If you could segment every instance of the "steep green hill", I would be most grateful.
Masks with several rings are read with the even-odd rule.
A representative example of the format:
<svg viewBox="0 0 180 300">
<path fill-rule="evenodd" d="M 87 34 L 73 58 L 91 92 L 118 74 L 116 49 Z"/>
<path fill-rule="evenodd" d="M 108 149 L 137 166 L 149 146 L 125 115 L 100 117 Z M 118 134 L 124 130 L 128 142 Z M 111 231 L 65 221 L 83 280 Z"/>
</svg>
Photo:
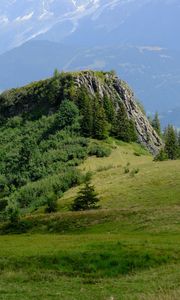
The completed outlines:
<svg viewBox="0 0 180 300">
<path fill-rule="evenodd" d="M 110 300 L 133 299 L 180 299 L 180 240 L 179 211 L 180 179 L 180 161 L 153 162 L 152 153 L 156 153 L 163 144 L 134 100 L 132 91 L 112 73 L 96 73 L 88 71 L 79 73 L 55 74 L 53 78 L 18 89 L 8 91 L 0 96 L 0 112 L 1 116 L 0 137 L 0 206 L 1 213 L 0 228 L 0 299 L 16 300 L 21 299 L 62 299 L 66 300 L 87 299 Z M 71 212 L 70 208 L 87 174 L 91 174 L 93 183 L 100 199 L 100 209 L 81 212 Z M 57 213 L 44 213 L 49 199 L 57 200 Z M 20 208 L 20 219 L 15 216 Z"/>
<path fill-rule="evenodd" d="M 129 88 L 123 81 L 119 80 L 113 72 L 108 73 L 87 71 L 78 73 L 61 73 L 55 72 L 54 77 L 43 81 L 33 83 L 24 87 L 7 91 L 0 95 L 0 192 L 1 212 L 6 207 L 8 203 L 19 206 L 23 212 L 32 211 L 47 203 L 49 197 L 59 197 L 72 186 L 82 181 L 83 177 L 76 168 L 85 158 L 94 154 L 107 156 L 111 146 L 90 143 L 90 138 L 104 140 L 110 136 L 128 142 L 139 142 L 145 146 L 153 153 L 157 153 L 162 144 L 160 139 L 149 123 L 145 116 L 135 102 L 133 98 L 133 94 Z"/>
</svg>

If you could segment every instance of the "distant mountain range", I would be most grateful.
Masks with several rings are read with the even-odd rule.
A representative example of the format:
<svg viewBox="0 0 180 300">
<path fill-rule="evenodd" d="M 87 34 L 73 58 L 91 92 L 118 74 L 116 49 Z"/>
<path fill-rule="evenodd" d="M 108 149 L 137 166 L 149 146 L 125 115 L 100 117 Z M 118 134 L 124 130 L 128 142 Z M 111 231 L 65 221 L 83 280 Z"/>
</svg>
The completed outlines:
<svg viewBox="0 0 180 300">
<path fill-rule="evenodd" d="M 1 0 L 0 9 L 0 37 L 3 42 L 0 46 L 0 90 L 24 84 L 31 81 L 50 76 L 56 67 L 62 70 L 93 69 L 116 70 L 119 76 L 126 80 L 134 89 L 138 98 L 143 102 L 147 111 L 151 113 L 157 110 L 164 115 L 163 124 L 172 120 L 176 126 L 180 127 L 180 49 L 179 31 L 180 25 L 180 0 L 74 0 L 38 0 L 27 1 L 23 0 Z"/>
<path fill-rule="evenodd" d="M 69 34 L 73 31 L 76 25 L 77 20 L 87 14 L 91 13 L 99 7 L 99 0 L 30 0 L 1 0 L 0 5 L 0 37 L 3 42 L 0 46 L 0 53 L 6 52 L 6 51 L 22 44 L 42 34 L 47 32 L 57 24 L 62 24 L 62 29 L 58 34 L 58 39 L 64 38 L 64 35 Z"/>
</svg>

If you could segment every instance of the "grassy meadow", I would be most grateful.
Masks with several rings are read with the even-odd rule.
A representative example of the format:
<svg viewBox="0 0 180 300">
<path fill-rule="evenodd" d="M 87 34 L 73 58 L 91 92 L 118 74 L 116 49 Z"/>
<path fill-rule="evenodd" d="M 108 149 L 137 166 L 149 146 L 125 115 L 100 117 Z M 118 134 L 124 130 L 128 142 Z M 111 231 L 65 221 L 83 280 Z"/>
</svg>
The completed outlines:
<svg viewBox="0 0 180 300">
<path fill-rule="evenodd" d="M 0 300 L 35 299 L 89 300 L 93 299 L 102 300 L 142 300 L 161 300 L 180 299 L 180 161 L 153 162 L 153 158 L 144 150 L 135 144 L 127 144 L 109 140 L 112 150 L 111 156 L 104 158 L 91 157 L 78 167 L 84 172 L 91 171 L 93 175 L 92 180 L 100 199 L 101 209 L 87 212 L 69 212 L 69 207 L 78 191 L 79 187 L 73 188 L 65 193 L 58 203 L 59 213 L 44 215 L 41 209 L 21 220 L 21 230 L 22 234 L 6 234 L 0 236 Z"/>
</svg>

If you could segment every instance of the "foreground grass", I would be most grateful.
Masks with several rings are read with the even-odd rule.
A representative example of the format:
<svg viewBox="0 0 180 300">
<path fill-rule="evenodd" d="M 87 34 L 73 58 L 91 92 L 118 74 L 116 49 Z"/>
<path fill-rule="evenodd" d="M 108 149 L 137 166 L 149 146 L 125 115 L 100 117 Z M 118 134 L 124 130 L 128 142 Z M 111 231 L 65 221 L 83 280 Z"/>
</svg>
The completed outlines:
<svg viewBox="0 0 180 300">
<path fill-rule="evenodd" d="M 14 232 L 26 232 L 26 234 L 0 236 L 0 299 L 4 300 L 31 299 L 40 299 L 87 300 L 91 299 L 104 300 L 134 299 L 161 300 L 180 299 L 180 171 L 180 161 L 170 161 L 159 163 L 154 163 L 149 155 L 137 145 L 115 144 L 111 142 L 114 149 L 110 157 L 106 158 L 90 158 L 80 167 L 83 172 L 93 171 L 93 182 L 101 199 L 101 209 L 96 211 L 80 212 L 76 213 L 68 212 L 68 207 L 76 195 L 78 188 L 74 188 L 65 193 L 63 198 L 59 200 L 59 212 L 50 216 L 38 213 L 27 217 L 21 220 Z M 7 232 L 12 232 L 12 228 L 7 228 Z M 129 168 L 129 172 L 125 173 L 125 169 Z M 132 170 L 138 169 L 137 174 Z"/>
<path fill-rule="evenodd" d="M 116 234 L 88 234 L 85 235 L 36 235 L 6 236 L 0 237 L 0 242 L 1 246 L 0 253 L 0 265 L 1 269 L 0 278 L 0 299 L 36 299 L 128 299 L 144 299 L 145 295 L 151 299 L 155 299 L 161 295 L 165 296 L 178 295 L 179 291 L 180 268 L 180 240 L 177 244 L 177 235 L 161 237 L 154 235 L 148 237 L 143 234 L 120 235 Z M 176 250 L 173 249 L 176 243 Z"/>
</svg>

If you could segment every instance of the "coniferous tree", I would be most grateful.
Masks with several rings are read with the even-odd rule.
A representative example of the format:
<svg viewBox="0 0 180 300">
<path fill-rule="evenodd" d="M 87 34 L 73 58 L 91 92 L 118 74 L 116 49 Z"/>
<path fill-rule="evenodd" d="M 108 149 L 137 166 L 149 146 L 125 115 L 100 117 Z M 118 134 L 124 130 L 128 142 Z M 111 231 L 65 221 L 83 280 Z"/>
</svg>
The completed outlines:
<svg viewBox="0 0 180 300">
<path fill-rule="evenodd" d="M 90 179 L 88 179 L 85 184 L 83 188 L 79 191 L 78 195 L 75 199 L 72 205 L 72 210 L 75 211 L 80 211 L 99 208 L 99 206 L 97 206 L 98 201 L 99 203 L 99 197 L 98 199 L 97 194 L 95 191 L 94 186 L 91 185 L 91 183 Z"/>
<path fill-rule="evenodd" d="M 176 133 L 172 125 L 168 125 L 168 126 L 165 131 L 164 135 L 165 143 L 165 152 L 167 153 L 168 157 L 168 158 L 173 160 L 177 158 L 178 154 L 178 143 Z"/>
<path fill-rule="evenodd" d="M 93 120 L 93 137 L 99 139 L 104 139 L 108 137 L 110 128 L 110 124 L 107 121 L 107 120 L 106 116 L 105 111 L 102 104 L 100 103 L 99 99 L 95 99 L 94 103 Z"/>
<path fill-rule="evenodd" d="M 103 99 L 103 105 L 107 118 L 108 122 L 112 124 L 114 122 L 115 116 L 115 111 L 112 100 L 106 95 L 105 95 Z"/>
<path fill-rule="evenodd" d="M 135 127 L 133 121 L 128 119 L 126 111 L 123 103 L 121 101 L 119 104 L 119 108 L 116 115 L 115 121 L 113 127 L 113 133 L 115 136 L 117 138 L 121 140 L 126 142 L 135 141 L 137 140 L 137 135 L 135 129 Z"/>
<path fill-rule="evenodd" d="M 128 120 L 129 122 L 128 129 L 129 141 L 132 142 L 137 142 L 138 138 L 137 137 L 137 133 L 135 129 L 135 125 L 133 121 L 132 120 Z"/>
<path fill-rule="evenodd" d="M 92 136 L 93 130 L 93 113 L 92 104 L 92 100 L 89 96 L 87 91 L 84 89 L 78 92 L 78 93 L 76 102 L 80 111 L 80 113 L 82 117 L 80 121 L 81 131 L 82 134 L 87 137 Z"/>
<path fill-rule="evenodd" d="M 177 136 L 178 150 L 178 158 L 180 158 L 180 131 L 177 132 Z"/>
<path fill-rule="evenodd" d="M 161 133 L 161 126 L 158 113 L 156 112 L 151 124 L 152 124 L 152 126 L 160 137 Z"/>
</svg>

